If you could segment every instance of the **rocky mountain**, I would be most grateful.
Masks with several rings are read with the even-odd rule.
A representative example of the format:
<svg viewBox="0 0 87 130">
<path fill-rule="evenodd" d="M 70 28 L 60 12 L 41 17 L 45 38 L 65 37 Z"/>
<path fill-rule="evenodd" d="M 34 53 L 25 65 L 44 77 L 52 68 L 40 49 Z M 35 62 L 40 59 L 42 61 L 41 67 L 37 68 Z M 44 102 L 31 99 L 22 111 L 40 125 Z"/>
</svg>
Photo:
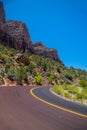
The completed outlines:
<svg viewBox="0 0 87 130">
<path fill-rule="evenodd" d="M 16 21 L 12 20 L 6 21 L 6 17 L 3 4 L 4 3 L 0 2 L 0 39 L 1 43 L 10 47 L 12 47 L 16 49 L 25 51 L 36 54 L 37 55 L 41 55 L 45 57 L 48 57 L 61 63 L 62 63 L 60 59 L 56 50 L 57 49 L 50 49 L 44 46 L 41 42 L 37 42 L 36 44 L 33 44 L 32 39 L 31 41 L 30 35 L 26 26 L 23 22 Z"/>
</svg>

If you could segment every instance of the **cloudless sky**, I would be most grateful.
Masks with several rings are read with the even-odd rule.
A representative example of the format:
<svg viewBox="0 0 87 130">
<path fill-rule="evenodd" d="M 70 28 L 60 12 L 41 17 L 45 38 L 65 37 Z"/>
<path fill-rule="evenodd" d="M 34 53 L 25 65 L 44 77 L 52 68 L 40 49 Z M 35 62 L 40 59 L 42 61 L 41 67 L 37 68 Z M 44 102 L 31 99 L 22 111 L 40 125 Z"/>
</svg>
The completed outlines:
<svg viewBox="0 0 87 130">
<path fill-rule="evenodd" d="M 58 50 L 58 54 L 60 58 L 67 67 L 73 66 L 73 67 L 87 70 L 87 0 L 2 0 L 4 3 L 6 14 L 6 19 L 9 20 L 15 20 L 22 21 L 27 25 L 31 38 L 33 42 L 34 43 L 38 41 L 40 41 L 45 45 L 50 48 L 55 48 Z"/>
</svg>

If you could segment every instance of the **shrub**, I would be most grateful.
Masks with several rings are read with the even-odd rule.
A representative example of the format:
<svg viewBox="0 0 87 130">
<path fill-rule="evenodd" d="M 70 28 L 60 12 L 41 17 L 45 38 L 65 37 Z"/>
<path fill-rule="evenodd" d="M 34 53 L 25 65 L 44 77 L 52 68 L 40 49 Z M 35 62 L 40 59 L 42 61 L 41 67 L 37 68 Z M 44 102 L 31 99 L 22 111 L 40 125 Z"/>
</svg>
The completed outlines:
<svg viewBox="0 0 87 130">
<path fill-rule="evenodd" d="M 64 84 L 63 86 L 62 84 L 63 89 L 68 91 L 69 93 L 73 93 L 74 94 L 78 93 L 78 88 L 77 87 Z"/>
<path fill-rule="evenodd" d="M 69 98 L 71 97 L 69 93 L 67 92 L 65 92 L 64 95 L 64 97 Z"/>
<path fill-rule="evenodd" d="M 72 81 L 73 79 L 71 75 L 67 73 L 65 76 L 68 80 Z"/>
<path fill-rule="evenodd" d="M 83 89 L 81 93 L 83 94 L 83 98 L 86 99 L 87 99 L 87 89 Z"/>
<path fill-rule="evenodd" d="M 34 68 L 35 68 L 33 64 L 30 64 L 28 67 L 28 69 L 29 75 L 30 73 L 33 77 L 37 75 L 37 74 Z"/>
<path fill-rule="evenodd" d="M 52 73 L 49 71 L 47 71 L 46 73 L 46 77 L 47 75 L 49 78 Z"/>
<path fill-rule="evenodd" d="M 16 76 L 14 70 L 10 69 L 9 70 L 7 73 L 7 78 L 13 81 L 13 79 L 14 81 Z"/>
<path fill-rule="evenodd" d="M 22 65 L 20 67 L 15 70 L 16 77 L 15 80 L 16 80 L 18 84 L 22 84 L 22 80 L 27 81 L 25 82 L 29 81 L 27 79 L 27 67 Z"/>
<path fill-rule="evenodd" d="M 84 80 L 80 80 L 79 85 L 82 87 L 87 88 L 87 82 Z"/>
<path fill-rule="evenodd" d="M 53 74 L 52 76 L 51 74 L 48 79 L 48 82 L 51 83 L 53 82 L 54 78 Z"/>
<path fill-rule="evenodd" d="M 76 96 L 77 99 L 83 99 L 83 93 L 77 93 Z"/>
<path fill-rule="evenodd" d="M 44 61 L 41 66 L 44 71 L 46 72 L 47 70 L 47 65 Z"/>
<path fill-rule="evenodd" d="M 5 65 L 5 72 L 7 73 L 11 65 L 7 62 Z"/>
<path fill-rule="evenodd" d="M 41 75 L 37 75 L 36 77 L 35 75 L 35 80 L 36 84 L 41 85 L 42 80 L 42 76 Z"/>
<path fill-rule="evenodd" d="M 0 76 L 4 77 L 4 70 L 1 66 L 0 69 Z"/>
<path fill-rule="evenodd" d="M 7 73 L 7 75 L 8 79 L 17 81 L 18 84 L 22 84 L 22 80 L 28 81 L 27 80 L 27 68 L 23 66 L 17 67 L 12 66 L 12 68 L 11 66 Z"/>
<path fill-rule="evenodd" d="M 15 73 L 16 75 L 15 80 L 16 80 L 18 84 L 22 85 L 22 76 L 23 76 L 20 70 L 21 69 L 16 69 Z"/>
<path fill-rule="evenodd" d="M 75 94 L 78 93 L 78 88 L 74 87 L 75 86 L 71 86 L 68 91 L 71 93 Z"/>
<path fill-rule="evenodd" d="M 57 66 L 57 72 L 60 73 L 61 73 L 61 70 L 59 66 Z"/>
<path fill-rule="evenodd" d="M 57 82 L 57 77 L 58 76 L 54 75 L 51 74 L 48 78 L 48 82 L 51 83 L 54 81 Z"/>
<path fill-rule="evenodd" d="M 63 95 L 63 91 L 62 91 L 61 87 L 60 87 L 56 85 L 55 84 L 52 88 L 53 91 L 62 96 Z"/>
<path fill-rule="evenodd" d="M 3 60 L 4 63 L 7 59 L 7 55 L 6 55 L 2 53 L 0 56 L 0 59 Z"/>
<path fill-rule="evenodd" d="M 65 89 L 63 90 L 69 90 L 71 86 L 69 85 L 64 84 L 64 85 L 61 86 Z"/>
<path fill-rule="evenodd" d="M 84 89 L 79 93 L 77 93 L 76 98 L 79 99 L 87 99 L 87 90 L 85 89 Z"/>
</svg>

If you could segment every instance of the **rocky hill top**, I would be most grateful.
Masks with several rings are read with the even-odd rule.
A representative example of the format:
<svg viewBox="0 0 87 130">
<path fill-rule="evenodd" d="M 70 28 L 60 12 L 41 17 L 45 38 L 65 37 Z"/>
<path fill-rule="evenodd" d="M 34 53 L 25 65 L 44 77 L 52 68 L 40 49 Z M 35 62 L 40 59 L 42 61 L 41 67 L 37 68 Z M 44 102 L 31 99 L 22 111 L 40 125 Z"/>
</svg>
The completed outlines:
<svg viewBox="0 0 87 130">
<path fill-rule="evenodd" d="M 57 49 L 50 49 L 44 46 L 41 42 L 37 42 L 36 44 L 33 44 L 32 39 L 31 41 L 30 35 L 26 26 L 23 22 L 16 21 L 12 20 L 6 21 L 6 17 L 3 4 L 4 3 L 0 2 L 0 39 L 1 43 L 10 47 L 12 47 L 16 49 L 25 51 L 29 52 L 28 51 L 37 55 L 41 55 L 45 57 L 48 57 L 61 63 L 62 63 L 60 59 L 56 50 Z"/>
</svg>

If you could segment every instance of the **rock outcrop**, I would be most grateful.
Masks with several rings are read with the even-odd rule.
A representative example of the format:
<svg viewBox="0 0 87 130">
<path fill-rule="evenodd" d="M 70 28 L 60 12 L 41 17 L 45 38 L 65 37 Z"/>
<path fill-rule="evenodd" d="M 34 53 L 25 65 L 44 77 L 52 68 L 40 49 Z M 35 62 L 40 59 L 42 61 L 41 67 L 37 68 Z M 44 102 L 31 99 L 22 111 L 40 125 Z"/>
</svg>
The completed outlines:
<svg viewBox="0 0 87 130">
<path fill-rule="evenodd" d="M 12 20 L 6 21 L 6 17 L 4 9 L 3 4 L 4 3 L 0 2 L 0 43 L 1 43 L 10 47 L 12 47 L 16 49 L 21 50 L 25 52 L 26 51 L 30 53 L 36 54 L 39 55 L 43 55 L 41 56 L 52 58 L 52 59 L 57 61 L 61 63 L 62 63 L 59 57 L 58 56 L 57 51 L 54 49 L 50 49 L 46 47 L 40 42 L 38 42 L 35 44 L 32 43 L 28 30 L 25 24 L 21 22 Z"/>
<path fill-rule="evenodd" d="M 27 28 L 25 24 L 21 22 L 11 20 L 7 22 L 4 24 L 4 26 L 6 29 L 6 33 L 15 39 L 15 40 L 18 44 L 18 49 L 21 49 L 19 50 L 23 49 L 24 46 L 26 50 L 28 48 L 30 47 L 32 42 L 31 41 L 30 36 L 28 32 Z"/>
<path fill-rule="evenodd" d="M 28 34 L 28 30 L 25 24 L 21 22 L 12 20 L 6 21 L 5 18 L 5 14 L 4 7 L 2 2 L 0 2 L 0 29 L 1 35 L 3 32 L 3 36 L 2 41 L 4 44 L 6 40 L 8 46 L 10 47 L 14 47 L 15 49 L 24 50 L 24 51 L 31 47 L 32 44 L 29 33 Z"/>
<path fill-rule="evenodd" d="M 22 63 L 26 65 L 29 65 L 30 63 L 27 57 L 26 57 L 22 54 L 18 53 L 17 55 L 16 53 L 15 60 L 17 63 Z"/>
<path fill-rule="evenodd" d="M 14 39 L 5 33 L 0 29 L 0 43 L 4 44 L 2 45 L 8 46 L 14 48 L 15 46 L 15 49 L 19 49 L 16 47 L 18 46 L 16 42 L 13 41 L 16 39 Z"/>
<path fill-rule="evenodd" d="M 44 45 L 40 42 L 36 42 L 38 43 L 33 44 L 33 47 L 43 46 Z"/>
<path fill-rule="evenodd" d="M 45 57 L 47 57 L 60 62 L 61 63 L 62 63 L 59 57 L 58 56 L 56 49 L 50 49 L 41 44 L 35 44 L 34 48 L 33 46 L 34 54 L 36 54 L 41 55 Z"/>
</svg>

